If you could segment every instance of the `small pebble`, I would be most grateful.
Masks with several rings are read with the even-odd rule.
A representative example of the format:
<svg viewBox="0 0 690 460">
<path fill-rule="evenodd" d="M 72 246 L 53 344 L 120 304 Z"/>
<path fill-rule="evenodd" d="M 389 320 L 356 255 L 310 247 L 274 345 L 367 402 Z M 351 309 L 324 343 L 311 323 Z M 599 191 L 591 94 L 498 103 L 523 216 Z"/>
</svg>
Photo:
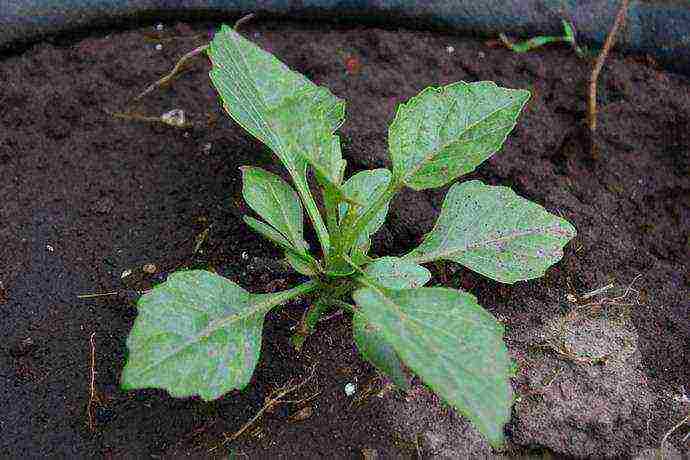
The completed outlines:
<svg viewBox="0 0 690 460">
<path fill-rule="evenodd" d="M 362 449 L 362 454 L 363 460 L 374 460 L 378 459 L 378 452 L 376 449 L 364 448 L 366 449 Z"/>
<path fill-rule="evenodd" d="M 163 49 L 163 45 L 159 43 L 155 45 L 155 48 L 158 52 L 159 51 Z"/>
<path fill-rule="evenodd" d="M 157 272 L 157 268 L 155 264 L 150 263 L 146 263 L 148 264 L 143 265 L 142 269 L 145 273 L 150 274 L 154 274 Z"/>
<path fill-rule="evenodd" d="M 349 384 L 346 384 L 344 389 L 345 393 L 348 397 L 353 395 L 355 393 L 356 389 L 356 385 L 352 383 L 347 383 Z"/>
<path fill-rule="evenodd" d="M 182 109 L 174 109 L 169 111 L 162 114 L 160 120 L 169 125 L 173 126 L 180 127 L 184 126 L 186 122 L 185 113 Z"/>
<path fill-rule="evenodd" d="M 455 50 L 453 46 L 449 45 L 446 48 L 447 53 L 450 54 L 454 53 Z"/>
</svg>

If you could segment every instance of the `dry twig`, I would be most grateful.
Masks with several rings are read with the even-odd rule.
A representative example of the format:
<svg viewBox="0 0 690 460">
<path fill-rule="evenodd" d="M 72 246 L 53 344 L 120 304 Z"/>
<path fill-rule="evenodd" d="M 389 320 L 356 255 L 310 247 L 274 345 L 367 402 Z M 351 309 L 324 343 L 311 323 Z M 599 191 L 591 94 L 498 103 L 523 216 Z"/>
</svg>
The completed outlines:
<svg viewBox="0 0 690 460">
<path fill-rule="evenodd" d="M 109 292 L 101 293 L 85 294 L 77 295 L 76 297 L 80 299 L 94 298 L 98 297 L 102 297 L 118 295 L 119 291 L 111 291 Z"/>
<path fill-rule="evenodd" d="M 588 96 L 588 104 L 587 119 L 590 132 L 591 144 L 591 154 L 595 159 L 597 155 L 595 137 L 597 125 L 597 107 L 596 103 L 597 87 L 598 78 L 608 54 L 615 41 L 616 34 L 624 22 L 627 12 L 629 0 L 622 0 L 620 8 L 617 14 L 613 25 L 607 36 L 603 47 L 597 58 L 593 69 L 590 76 Z"/>
<path fill-rule="evenodd" d="M 686 417 L 679 422 L 666 433 L 662 439 L 660 446 L 660 449 L 664 449 L 663 448 L 667 441 L 669 436 L 679 428 L 685 424 L 690 422 L 690 415 L 689 413 Z"/>
<path fill-rule="evenodd" d="M 88 419 L 89 428 L 91 432 L 94 432 L 96 428 L 95 423 L 94 408 L 94 404 L 98 399 L 96 392 L 95 385 L 95 374 L 96 376 L 95 367 L 96 362 L 95 357 L 95 332 L 93 332 L 90 337 L 91 353 L 91 368 L 90 391 L 89 399 L 87 407 Z"/>
<path fill-rule="evenodd" d="M 640 291 L 633 288 L 633 286 L 637 280 L 643 276 L 642 274 L 637 274 L 627 287 L 622 295 L 612 298 L 604 297 L 599 300 L 589 302 L 578 306 L 569 313 L 572 314 L 576 314 L 582 310 L 589 308 L 593 310 L 598 310 L 606 306 L 620 307 L 640 305 L 640 298 L 639 300 Z M 585 300 L 602 293 L 613 287 L 613 282 L 608 285 L 590 292 L 578 298 L 577 296 L 572 295 L 575 303 Z M 634 301 L 628 300 L 628 297 L 631 292 L 635 292 L 639 297 Z"/>
<path fill-rule="evenodd" d="M 236 432 L 230 436 L 225 435 L 225 440 L 220 444 L 209 449 L 209 453 L 235 440 L 251 427 L 258 420 L 267 412 L 271 410 L 277 405 L 287 403 L 303 403 L 316 397 L 321 392 L 317 392 L 310 396 L 299 400 L 284 400 L 282 398 L 302 387 L 314 377 L 316 368 L 316 363 L 312 368 L 311 375 L 298 384 L 292 384 L 288 383 L 284 385 L 276 390 L 272 391 L 261 409 L 256 413 L 254 417 L 247 422 Z"/>
<path fill-rule="evenodd" d="M 183 72 L 188 61 L 206 51 L 209 46 L 210 45 L 206 44 L 196 48 L 182 56 L 171 71 L 171 72 L 161 78 L 157 81 L 151 84 L 142 92 L 133 99 L 133 101 L 138 101 L 158 87 L 164 86 L 168 84 L 177 76 Z"/>
<path fill-rule="evenodd" d="M 196 48 L 182 56 L 178 61 L 170 73 L 169 73 L 150 85 L 141 93 L 134 98 L 133 101 L 138 101 L 158 87 L 166 86 L 186 69 L 186 64 L 193 58 L 205 52 L 209 48 L 209 43 Z M 252 13 L 241 17 L 234 25 L 234 29 L 237 30 L 239 26 L 247 22 L 253 18 L 256 14 Z"/>
</svg>

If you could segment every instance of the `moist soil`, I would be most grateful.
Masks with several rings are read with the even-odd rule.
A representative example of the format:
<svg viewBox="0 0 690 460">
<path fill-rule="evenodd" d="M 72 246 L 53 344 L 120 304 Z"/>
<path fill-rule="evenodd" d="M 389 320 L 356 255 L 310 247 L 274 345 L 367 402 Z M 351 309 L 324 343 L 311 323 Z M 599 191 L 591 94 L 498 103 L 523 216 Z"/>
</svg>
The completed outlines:
<svg viewBox="0 0 690 460">
<path fill-rule="evenodd" d="M 206 456 L 375 458 L 496 456 L 477 432 L 417 381 L 407 395 L 391 388 L 358 354 L 351 337 L 348 313 L 323 321 L 298 354 L 288 340 L 306 305 L 302 300 L 267 315 L 260 362 L 248 387 L 208 403 L 196 398 L 174 399 L 162 390 L 122 391 L 118 386 L 138 293 L 161 281 L 173 270 L 190 267 L 213 269 L 254 293 L 285 289 L 301 280 L 281 263 L 277 249 L 248 230 L 240 218 L 250 211 L 241 199 L 240 166 L 250 163 L 281 173 L 267 148 L 246 134 L 223 113 L 208 77 L 209 61 L 200 58 L 176 82 L 131 106 L 130 99 L 171 69 L 181 55 L 208 40 L 210 24 L 168 24 L 164 30 L 94 31 L 32 46 L 0 60 L 0 305 L 2 312 L 0 450 L 7 457 L 147 457 Z M 513 384 L 517 397 L 503 455 L 514 456 L 545 449 L 566 456 L 617 456 L 652 455 L 666 433 L 690 412 L 690 308 L 688 258 L 690 207 L 690 86 L 687 77 L 666 73 L 645 56 L 610 55 L 599 83 L 598 153 L 592 154 L 584 127 L 586 90 L 592 60 L 580 59 L 567 47 L 553 46 L 523 55 L 513 53 L 490 42 L 441 33 L 256 21 L 243 26 L 242 32 L 294 68 L 348 101 L 348 120 L 341 130 L 348 173 L 388 165 L 386 137 L 395 106 L 427 86 L 459 81 L 494 80 L 501 86 L 530 89 L 534 95 L 502 150 L 468 177 L 508 187 L 571 221 L 579 232 L 562 259 L 541 279 L 504 286 L 451 263 L 434 264 L 432 282 L 468 290 L 506 326 L 506 343 L 518 366 Z M 386 226 L 376 235 L 373 253 L 399 255 L 415 246 L 432 227 L 446 189 L 415 193 L 407 190 L 394 201 Z M 273 390 L 306 379 L 310 381 L 286 398 L 292 401 L 271 408 L 236 440 L 217 447 L 258 412 Z M 131 110 L 151 118 L 173 109 L 183 109 L 191 126 L 181 130 L 152 121 L 117 118 L 111 113 Z M 688 427 L 683 425 L 668 437 L 664 452 L 679 455 L 688 452 Z M 608 286 L 602 293 L 582 301 L 583 294 Z M 102 297 L 78 298 L 80 294 L 113 293 Z M 344 392 L 347 383 L 356 385 L 353 396 Z"/>
</svg>

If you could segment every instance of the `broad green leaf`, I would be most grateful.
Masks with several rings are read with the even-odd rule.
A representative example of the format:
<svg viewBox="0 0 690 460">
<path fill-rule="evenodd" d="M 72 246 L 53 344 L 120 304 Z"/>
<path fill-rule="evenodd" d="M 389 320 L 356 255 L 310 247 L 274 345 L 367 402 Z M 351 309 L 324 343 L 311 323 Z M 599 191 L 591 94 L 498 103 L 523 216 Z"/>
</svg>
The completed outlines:
<svg viewBox="0 0 690 460">
<path fill-rule="evenodd" d="M 223 25 L 210 44 L 208 53 L 213 65 L 209 75 L 221 98 L 225 109 L 234 120 L 253 135 L 273 149 L 278 156 L 289 164 L 294 163 L 296 153 L 285 149 L 284 140 L 277 136 L 274 127 L 281 126 L 280 118 L 293 106 L 304 106 L 313 104 L 323 116 L 324 127 L 326 134 L 330 134 L 340 126 L 344 119 L 344 102 L 331 94 L 326 88 L 319 87 L 299 73 L 291 70 L 274 56 L 243 37 L 228 26 Z M 296 119 L 308 114 L 295 111 L 291 115 Z"/>
<path fill-rule="evenodd" d="M 509 381 L 511 369 L 511 362 L 503 340 L 503 326 L 489 313 L 477 304 L 475 297 L 465 292 L 444 288 L 425 288 L 394 290 L 365 288 L 355 291 L 353 296 L 365 320 L 379 331 L 386 343 L 390 344 L 402 361 L 435 392 L 470 420 L 488 439 L 495 448 L 503 443 L 503 426 L 510 418 L 512 399 L 512 391 Z"/>
<path fill-rule="evenodd" d="M 391 289 L 402 289 L 422 287 L 430 280 L 431 274 L 427 269 L 413 262 L 404 259 L 393 257 L 384 257 L 375 260 L 364 268 L 365 273 L 381 286 Z"/>
<path fill-rule="evenodd" d="M 353 335 L 355 343 L 361 355 L 400 388 L 406 391 L 410 389 L 410 381 L 411 379 L 392 346 L 384 339 L 381 333 L 378 329 L 367 322 L 365 316 L 358 312 L 353 315 Z"/>
<path fill-rule="evenodd" d="M 281 178 L 260 168 L 252 167 L 242 167 L 243 179 L 243 196 L 248 205 L 268 223 L 289 241 L 292 247 L 299 253 L 303 253 L 307 250 L 303 235 L 303 218 L 302 207 L 297 193 Z"/>
<path fill-rule="evenodd" d="M 515 126 L 518 115 L 530 96 L 529 91 L 506 89 L 487 81 L 472 83 L 458 82 L 440 88 L 429 87 L 398 108 L 395 118 L 389 129 L 389 149 L 393 164 L 393 173 L 396 179 L 416 190 L 443 186 L 459 176 L 470 172 L 500 149 L 508 134 Z"/>
<path fill-rule="evenodd" d="M 164 388 L 174 397 L 198 395 L 205 400 L 213 400 L 233 389 L 241 389 L 248 384 L 259 357 L 264 316 L 273 306 L 307 291 L 307 285 L 275 294 L 251 294 L 225 278 L 206 271 L 197 270 L 172 273 L 166 282 L 155 287 L 138 301 L 138 315 L 127 341 L 128 356 L 121 380 L 123 388 Z"/>
<path fill-rule="evenodd" d="M 256 232 L 284 248 L 288 249 L 292 248 L 291 243 L 279 232 L 269 225 L 250 216 L 243 216 L 243 219 L 246 224 Z"/>
<path fill-rule="evenodd" d="M 541 277 L 549 267 L 562 258 L 563 248 L 576 234 L 574 227 L 567 221 L 548 212 L 541 206 L 518 196 L 509 187 L 489 186 L 474 180 L 453 185 L 449 190 L 442 207 L 441 213 L 433 229 L 426 237 L 422 244 L 403 258 L 420 263 L 441 259 L 452 260 L 497 281 L 508 283 Z"/>
<path fill-rule="evenodd" d="M 342 186 L 342 190 L 347 197 L 356 202 L 363 203 L 369 205 L 373 204 L 386 190 L 391 179 L 391 173 L 386 169 L 375 169 L 362 171 L 349 178 Z M 368 252 L 371 245 L 370 236 L 377 232 L 385 222 L 389 206 L 387 203 L 365 227 L 363 232 L 358 236 L 356 244 L 353 251 L 353 257 L 361 261 Z M 340 222 L 342 224 L 349 211 L 351 206 L 357 206 L 349 203 L 340 203 L 339 208 Z M 364 214 L 370 208 L 367 206 L 362 206 L 354 210 L 355 216 L 358 217 Z"/>
</svg>

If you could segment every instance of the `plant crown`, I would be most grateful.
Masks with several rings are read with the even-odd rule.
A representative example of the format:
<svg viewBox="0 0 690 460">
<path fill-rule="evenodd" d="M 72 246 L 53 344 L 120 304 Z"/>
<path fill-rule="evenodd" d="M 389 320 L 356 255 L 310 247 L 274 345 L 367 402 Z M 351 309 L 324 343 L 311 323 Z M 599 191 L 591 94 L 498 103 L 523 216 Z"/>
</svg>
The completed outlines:
<svg viewBox="0 0 690 460">
<path fill-rule="evenodd" d="M 509 381 L 514 369 L 503 339 L 504 328 L 471 294 L 457 289 L 424 286 L 432 276 L 421 264 L 439 260 L 453 261 L 494 280 L 509 284 L 542 276 L 547 268 L 562 258 L 563 248 L 577 233 L 571 224 L 502 186 L 490 186 L 475 179 L 450 185 L 436 225 L 417 248 L 402 256 L 376 258 L 369 254 L 372 235 L 383 226 L 391 199 L 404 187 L 419 190 L 441 187 L 470 172 L 500 149 L 531 93 L 499 87 L 492 82 L 458 83 L 428 88 L 399 106 L 389 130 L 388 143 L 392 168 L 362 171 L 345 180 L 346 165 L 336 131 L 344 121 L 345 103 L 226 26 L 222 27 L 210 44 L 211 78 L 225 110 L 237 123 L 271 149 L 286 168 L 293 185 L 274 174 L 256 167 L 242 167 L 244 199 L 259 218 L 245 216 L 245 224 L 280 247 L 291 267 L 311 280 L 289 290 L 267 294 L 252 294 L 225 278 L 205 270 L 178 271 L 138 300 L 138 316 L 127 340 L 128 358 L 120 380 L 124 389 L 161 387 L 175 397 L 199 396 L 209 401 L 248 384 L 259 357 L 264 317 L 269 310 L 297 297 L 311 295 L 311 303 L 292 341 L 299 348 L 323 314 L 334 307 L 352 310 L 354 340 L 361 355 L 402 389 L 410 388 L 411 372 L 462 414 L 496 447 L 503 444 L 503 426 L 509 420 L 513 398 Z M 320 255 L 312 251 L 303 236 L 303 210 L 308 215 L 320 244 Z M 322 214 L 307 180 L 308 169 L 313 172 L 322 200 Z"/>
</svg>

